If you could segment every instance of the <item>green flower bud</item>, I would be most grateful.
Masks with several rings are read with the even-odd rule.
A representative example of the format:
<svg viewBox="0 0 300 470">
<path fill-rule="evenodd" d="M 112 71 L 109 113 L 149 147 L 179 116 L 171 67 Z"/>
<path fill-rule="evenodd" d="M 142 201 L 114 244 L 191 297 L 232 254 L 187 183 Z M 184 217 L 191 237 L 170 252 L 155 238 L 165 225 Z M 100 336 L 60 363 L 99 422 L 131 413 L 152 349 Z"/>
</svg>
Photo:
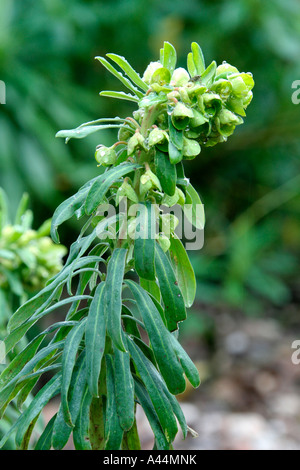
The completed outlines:
<svg viewBox="0 0 300 470">
<path fill-rule="evenodd" d="M 232 92 L 232 84 L 229 80 L 225 79 L 219 79 L 212 84 L 211 90 L 217 94 L 221 97 L 221 99 L 225 100 L 229 97 Z"/>
<path fill-rule="evenodd" d="M 182 207 L 185 203 L 185 199 L 186 201 L 185 195 L 181 189 L 177 187 L 176 188 L 176 193 L 174 193 L 178 195 L 178 199 L 177 204 L 181 205 Z"/>
<path fill-rule="evenodd" d="M 180 130 L 186 128 L 189 122 L 190 118 L 194 117 L 193 111 L 192 109 L 181 102 L 178 102 L 175 107 L 173 111 L 171 116 L 174 127 Z"/>
<path fill-rule="evenodd" d="M 223 64 L 219 65 L 216 70 L 216 76 L 227 73 L 225 74 L 239 73 L 238 69 L 236 67 L 232 66 L 226 62 L 223 62 Z"/>
<path fill-rule="evenodd" d="M 187 92 L 190 98 L 200 95 L 206 92 L 207 91 L 207 87 L 206 86 L 201 84 L 202 83 L 189 83 L 186 87 Z"/>
<path fill-rule="evenodd" d="M 132 135 L 132 131 L 128 130 L 129 129 L 124 126 L 123 126 L 119 129 L 118 134 L 118 139 L 121 141 L 127 141 Z"/>
<path fill-rule="evenodd" d="M 149 132 L 148 143 L 149 147 L 152 147 L 158 144 L 159 143 L 161 143 L 168 139 L 168 134 L 164 131 L 159 128 L 155 128 Z"/>
<path fill-rule="evenodd" d="M 130 200 L 135 203 L 138 203 L 138 198 L 136 193 L 132 187 L 128 182 L 129 181 L 125 180 L 118 190 L 116 194 L 116 202 L 118 206 L 119 204 L 124 197 L 128 198 Z"/>
<path fill-rule="evenodd" d="M 178 118 L 183 118 L 187 117 L 192 118 L 194 117 L 194 114 L 192 109 L 181 102 L 178 102 L 175 107 L 172 113 L 172 116 Z"/>
<path fill-rule="evenodd" d="M 196 140 L 189 139 L 184 136 L 183 139 L 183 153 L 184 157 L 188 159 L 192 159 L 194 158 L 200 153 L 201 149 L 200 145 L 199 144 Z"/>
<path fill-rule="evenodd" d="M 128 235 L 131 239 L 135 239 L 135 235 L 137 222 L 136 218 L 132 218 L 128 223 L 127 231 Z"/>
<path fill-rule="evenodd" d="M 202 125 L 209 120 L 202 114 L 202 113 L 195 109 L 193 111 L 193 117 L 190 121 L 190 125 L 193 127 L 198 127 Z"/>
<path fill-rule="evenodd" d="M 167 68 L 163 67 L 161 67 L 156 69 L 153 73 L 151 77 L 150 84 L 151 84 L 153 89 L 153 85 L 156 84 L 160 86 L 154 90 L 157 91 L 157 92 L 162 91 L 158 88 L 169 84 L 170 82 L 171 77 L 170 72 Z"/>
<path fill-rule="evenodd" d="M 161 223 L 162 231 L 168 238 L 174 232 L 179 223 L 179 221 L 177 217 L 173 214 L 167 213 L 161 215 Z"/>
<path fill-rule="evenodd" d="M 183 68 L 179 67 L 180 68 L 175 69 L 173 73 L 171 78 L 171 82 L 173 86 L 183 86 L 187 84 L 190 80 L 190 77 L 187 71 Z"/>
<path fill-rule="evenodd" d="M 222 108 L 222 101 L 219 95 L 214 93 L 206 93 L 202 95 L 202 96 L 205 109 L 205 112 L 210 115 L 213 116 Z"/>
<path fill-rule="evenodd" d="M 142 80 L 143 78 L 143 81 L 149 85 L 150 85 L 152 76 L 155 71 L 163 67 L 161 63 L 159 62 L 150 62 L 145 71 Z"/>
<path fill-rule="evenodd" d="M 146 150 L 145 143 L 145 139 L 141 134 L 139 131 L 136 131 L 134 135 L 129 139 L 127 148 L 127 152 L 128 156 L 132 155 L 137 149 L 142 148 Z"/>
<path fill-rule="evenodd" d="M 235 127 L 243 122 L 243 120 L 238 116 L 229 110 L 224 108 L 223 108 L 218 115 L 215 121 L 216 126 L 218 130 L 223 136 L 227 137 L 233 134 Z"/>
<path fill-rule="evenodd" d="M 162 249 L 165 253 L 169 250 L 171 244 L 170 241 L 169 236 L 168 238 L 165 234 L 161 234 L 161 233 L 157 235 L 157 239 Z"/>
<path fill-rule="evenodd" d="M 159 180 L 155 174 L 148 168 L 145 173 L 141 176 L 140 181 L 140 193 L 142 196 L 146 194 L 150 189 L 154 189 L 154 188 L 159 190 L 162 191 L 161 185 Z"/>
<path fill-rule="evenodd" d="M 191 104 L 191 101 L 188 93 L 186 87 L 180 87 L 179 90 L 180 100 L 185 103 L 187 104 Z"/>
<path fill-rule="evenodd" d="M 96 150 L 95 157 L 96 161 L 101 165 L 106 167 L 107 166 L 113 165 L 116 161 L 117 159 L 117 155 L 115 151 L 114 146 L 108 147 L 107 147 L 103 145 L 99 145 Z"/>
<path fill-rule="evenodd" d="M 164 196 L 161 202 L 161 204 L 167 206 L 167 207 L 171 207 L 178 203 L 179 195 L 175 192 L 176 193 L 172 196 L 170 196 L 166 194 L 164 194 Z"/>
<path fill-rule="evenodd" d="M 242 116 L 246 116 L 246 114 L 244 110 L 246 106 L 245 107 L 244 102 L 242 98 L 238 98 L 233 96 L 231 96 L 226 103 L 228 108 L 235 113 L 236 113 Z"/>
</svg>

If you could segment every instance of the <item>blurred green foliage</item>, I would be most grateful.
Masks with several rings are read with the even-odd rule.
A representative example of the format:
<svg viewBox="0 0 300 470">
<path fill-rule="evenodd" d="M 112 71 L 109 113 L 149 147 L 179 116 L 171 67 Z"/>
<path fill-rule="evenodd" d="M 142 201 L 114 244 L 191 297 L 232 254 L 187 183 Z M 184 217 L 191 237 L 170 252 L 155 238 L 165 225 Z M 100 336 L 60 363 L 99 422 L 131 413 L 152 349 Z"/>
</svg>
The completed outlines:
<svg viewBox="0 0 300 470">
<path fill-rule="evenodd" d="M 85 141 L 66 144 L 53 137 L 59 129 L 73 128 L 85 120 L 117 115 L 124 117 L 132 111 L 134 104 L 117 102 L 97 97 L 97 93 L 108 87 L 109 73 L 94 60 L 95 56 L 113 52 L 125 56 L 141 74 L 149 60 L 158 60 L 157 53 L 164 40 L 172 42 L 178 51 L 180 65 L 185 65 L 183 60 L 193 40 L 201 45 L 209 63 L 214 58 L 219 63 L 225 60 L 246 72 L 252 70 L 256 84 L 253 101 L 249 107 L 246 124 L 224 145 L 207 149 L 187 166 L 187 174 L 198 189 L 205 204 L 207 220 L 205 245 L 201 253 L 191 253 L 198 278 L 198 297 L 203 302 L 227 302 L 249 313 L 258 314 L 268 305 L 280 307 L 296 299 L 299 286 L 300 219 L 299 214 L 300 170 L 299 107 L 291 102 L 292 82 L 300 78 L 300 8 L 297 0 L 267 2 L 262 0 L 184 0 L 116 0 L 112 2 L 101 0 L 0 0 L 0 79 L 5 81 L 7 88 L 7 104 L 0 109 L 0 184 L 7 192 L 14 207 L 24 190 L 29 191 L 38 222 L 52 215 L 55 207 L 98 171 L 93 158 L 95 145 L 99 143 L 108 144 L 113 140 L 109 132 Z M 61 241 L 69 243 L 77 237 L 66 223 Z"/>
</svg>

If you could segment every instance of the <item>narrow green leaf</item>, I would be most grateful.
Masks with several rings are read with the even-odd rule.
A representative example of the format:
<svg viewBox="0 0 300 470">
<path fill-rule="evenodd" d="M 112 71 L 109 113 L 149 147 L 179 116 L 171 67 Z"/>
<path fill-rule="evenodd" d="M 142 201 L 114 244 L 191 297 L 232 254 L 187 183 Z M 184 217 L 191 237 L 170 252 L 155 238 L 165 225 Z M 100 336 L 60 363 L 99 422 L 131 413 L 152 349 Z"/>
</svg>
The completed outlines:
<svg viewBox="0 0 300 470">
<path fill-rule="evenodd" d="M 212 83 L 216 73 L 216 69 L 217 65 L 215 61 L 213 61 L 205 70 L 202 74 L 201 79 L 203 84 L 208 85 L 209 85 Z"/>
<path fill-rule="evenodd" d="M 169 157 L 171 164 L 176 165 L 174 164 L 178 164 L 183 158 L 183 154 L 182 150 L 178 150 L 171 140 L 170 139 L 168 146 Z"/>
<path fill-rule="evenodd" d="M 165 384 L 162 378 L 157 370 L 153 364 L 148 364 L 149 368 L 149 372 L 150 372 L 160 391 L 161 395 L 165 395 L 166 399 L 170 402 L 172 409 L 179 423 L 183 433 L 184 439 L 187 434 L 187 425 L 185 417 L 179 404 L 176 398 L 170 393 Z"/>
<path fill-rule="evenodd" d="M 112 184 L 120 178 L 131 172 L 136 170 L 141 167 L 141 165 L 130 163 L 124 163 L 110 169 L 103 174 L 96 178 L 91 187 L 88 193 L 85 206 L 87 214 L 90 214 L 96 209 L 103 199 L 106 193 Z"/>
<path fill-rule="evenodd" d="M 119 450 L 121 446 L 123 435 L 123 430 L 120 424 L 117 412 L 116 398 L 115 387 L 115 374 L 113 361 L 111 355 L 105 355 L 106 365 L 106 375 L 107 395 L 106 408 L 105 431 L 105 439 L 106 441 L 105 450 Z"/>
<path fill-rule="evenodd" d="M 172 196 L 175 194 L 176 186 L 176 166 L 170 162 L 170 160 L 167 154 L 156 149 L 155 156 L 155 160 L 154 158 L 155 164 L 156 174 L 161 184 L 163 191 L 170 196 Z"/>
<path fill-rule="evenodd" d="M 169 330 L 173 331 L 177 329 L 177 323 L 186 319 L 186 310 L 182 294 L 172 266 L 168 258 L 158 243 L 155 244 L 155 263 L 157 276 L 164 305 L 165 316 Z"/>
<path fill-rule="evenodd" d="M 124 276 L 125 262 L 127 253 L 126 249 L 119 248 L 114 250 L 108 264 L 105 291 L 105 311 L 107 327 L 108 332 L 115 346 L 122 351 L 126 352 L 122 339 L 121 313 L 122 309 L 122 285 Z"/>
<path fill-rule="evenodd" d="M 203 230 L 205 225 L 205 218 L 204 207 L 197 192 L 190 183 L 186 188 L 186 199 L 184 207 L 184 213 L 191 224 L 200 230 Z"/>
<path fill-rule="evenodd" d="M 73 371 L 75 364 L 76 358 L 80 344 L 84 334 L 86 326 L 85 318 L 76 326 L 70 331 L 66 339 L 62 357 L 62 376 L 61 397 L 61 401 L 63 416 L 66 422 L 69 426 L 74 427 L 69 407 L 69 400 L 68 398 L 70 385 Z"/>
<path fill-rule="evenodd" d="M 148 88 L 149 88 L 147 84 L 143 81 L 139 75 L 132 67 L 127 61 L 124 57 L 114 54 L 111 53 L 106 55 L 108 57 L 116 63 L 122 69 L 133 83 L 139 87 L 144 91 L 147 92 Z"/>
<path fill-rule="evenodd" d="M 92 399 L 92 395 L 90 393 L 87 385 L 84 389 L 78 417 L 73 430 L 73 437 L 74 445 L 76 450 L 91 450 L 91 445 L 89 441 L 89 415 L 90 407 Z"/>
<path fill-rule="evenodd" d="M 153 431 L 159 450 L 169 450 L 170 447 L 160 424 L 157 414 L 146 389 L 139 380 L 135 380 L 135 393 L 140 404 L 143 409 L 151 427 Z"/>
<path fill-rule="evenodd" d="M 57 374 L 38 392 L 29 406 L 20 417 L 15 424 L 17 429 L 16 439 L 16 443 L 19 448 L 21 444 L 24 435 L 30 424 L 39 414 L 47 403 L 55 396 L 59 393 L 61 385 L 61 375 Z M 0 445 L 1 448 L 1 442 Z"/>
<path fill-rule="evenodd" d="M 15 221 L 14 221 L 16 225 L 21 225 L 22 223 L 22 217 L 26 211 L 28 207 L 29 201 L 29 197 L 28 193 L 25 193 L 23 194 L 16 212 Z"/>
<path fill-rule="evenodd" d="M 51 449 L 52 435 L 54 423 L 57 415 L 55 414 L 50 420 L 47 424 L 43 432 L 39 438 L 35 446 L 34 450 L 49 450 Z"/>
<path fill-rule="evenodd" d="M 205 70 L 205 65 L 204 56 L 201 48 L 198 43 L 194 42 L 191 45 L 192 52 L 193 56 L 193 60 L 196 68 L 196 75 L 202 75 Z"/>
<path fill-rule="evenodd" d="M 170 43 L 165 41 L 164 43 L 163 54 L 163 61 L 162 63 L 163 67 L 167 68 L 170 72 L 172 74 L 176 66 L 177 58 L 177 56 L 175 48 Z"/>
<path fill-rule="evenodd" d="M 67 199 L 59 205 L 55 211 L 52 219 L 51 230 L 51 236 L 55 243 L 59 243 L 59 238 L 57 228 L 64 222 L 70 219 L 81 206 L 84 202 L 90 189 L 96 178 L 94 178 L 81 188 L 79 190 L 76 194 Z"/>
<path fill-rule="evenodd" d="M 140 333 L 139 331 L 133 314 L 127 306 L 123 305 L 122 306 L 122 319 L 124 326 L 125 330 L 127 333 L 137 337 L 140 338 Z M 123 316 L 126 315 L 126 317 Z"/>
<path fill-rule="evenodd" d="M 83 351 L 76 362 L 73 372 L 70 384 L 69 403 L 70 416 L 73 423 L 76 423 L 80 410 L 83 395 L 85 388 L 87 375 L 86 366 L 86 358 L 85 351 Z M 53 448 L 59 450 L 64 448 L 68 441 L 72 431 L 72 428 L 65 422 L 63 408 L 61 403 L 56 419 L 53 430 L 52 441 Z"/>
<path fill-rule="evenodd" d="M 172 344 L 174 348 L 174 350 L 178 358 L 179 359 L 184 372 L 187 378 L 190 382 L 193 387 L 196 388 L 200 385 L 200 380 L 199 373 L 196 367 L 186 352 L 182 347 L 175 337 L 173 334 L 170 335 Z"/>
<path fill-rule="evenodd" d="M 152 281 L 141 278 L 140 279 L 140 283 L 141 287 L 154 297 L 159 303 L 161 299 L 161 297 L 160 289 L 156 281 Z"/>
<path fill-rule="evenodd" d="M 0 189 L 0 232 L 2 231 L 3 227 L 9 223 L 8 210 L 8 204 L 7 197 L 3 189 L 1 187 Z"/>
<path fill-rule="evenodd" d="M 5 384 L 1 390 L 0 399 L 0 410 L 4 406 L 6 402 L 9 398 L 11 394 L 14 390 L 19 381 L 25 378 L 26 380 L 28 374 L 34 369 L 39 362 L 45 358 L 51 353 L 57 350 L 62 349 L 64 345 L 64 341 L 61 341 L 54 344 L 46 346 L 36 353 L 31 360 L 29 360 L 18 374 L 9 380 L 9 382 Z"/>
<path fill-rule="evenodd" d="M 188 309 L 191 307 L 194 301 L 196 293 L 196 280 L 193 268 L 190 262 L 189 258 L 185 249 L 182 243 L 175 233 L 174 236 L 170 238 L 171 245 L 170 246 L 170 254 L 171 260 L 177 281 L 182 294 L 184 299 L 185 305 Z"/>
<path fill-rule="evenodd" d="M 194 53 L 190 52 L 187 57 L 187 65 L 188 71 L 191 77 L 193 77 L 197 76 L 197 69 L 194 62 L 193 54 Z"/>
<path fill-rule="evenodd" d="M 19 352 L 15 357 L 6 367 L 3 371 L 0 376 L 0 388 L 2 388 L 21 371 L 27 362 L 33 357 L 40 345 L 43 340 L 43 336 L 35 338 L 25 347 L 23 351 Z"/>
<path fill-rule="evenodd" d="M 111 65 L 105 58 L 101 57 L 96 57 L 97 61 L 98 59 L 106 69 L 119 80 L 120 80 L 122 84 L 132 92 L 139 98 L 143 98 L 143 93 L 139 90 L 126 78 Z"/>
<path fill-rule="evenodd" d="M 104 130 L 114 128 L 119 128 L 123 125 L 121 124 L 105 124 L 101 125 L 97 125 L 93 126 L 93 125 L 86 127 L 79 127 L 75 129 L 69 130 L 62 130 L 57 132 L 56 135 L 57 138 L 64 138 L 66 139 L 66 143 L 72 138 L 81 139 L 101 130 Z"/>
<path fill-rule="evenodd" d="M 90 393 L 97 398 L 98 394 L 98 384 L 100 373 L 102 357 L 104 352 L 105 345 L 106 331 L 104 304 L 105 283 L 101 282 L 98 286 L 95 292 L 94 297 L 89 309 L 89 313 L 86 325 L 86 331 L 85 335 L 86 341 L 87 363 L 87 377 Z"/>
<path fill-rule="evenodd" d="M 184 140 L 183 137 L 183 131 L 178 129 L 174 127 L 171 116 L 171 114 L 170 113 L 168 117 L 169 131 L 169 138 L 174 147 L 180 151 L 183 149 Z"/>
<path fill-rule="evenodd" d="M 139 374 L 145 385 L 157 414 L 163 430 L 168 442 L 172 442 L 174 439 L 178 431 L 177 424 L 170 403 L 161 392 L 156 381 L 151 371 L 150 365 L 152 364 L 144 355 L 135 343 L 129 338 L 127 342 L 129 351 Z"/>
<path fill-rule="evenodd" d="M 185 382 L 180 365 L 174 352 L 169 337 L 169 332 L 164 324 L 160 314 L 147 292 L 134 282 L 130 280 L 125 281 L 137 301 L 138 308 L 142 316 L 151 344 L 157 362 L 162 375 L 171 393 L 175 394 L 182 393 L 185 388 Z"/>
<path fill-rule="evenodd" d="M 102 96 L 113 98 L 130 101 L 137 103 L 139 102 L 139 98 L 130 94 L 124 93 L 126 92 L 107 91 L 102 91 L 99 93 L 101 97 Z"/>
<path fill-rule="evenodd" d="M 155 250 L 155 226 L 156 222 L 155 213 L 153 209 L 155 207 L 150 203 L 143 204 L 139 204 L 139 214 L 137 218 L 138 223 L 137 224 L 136 238 L 134 242 L 134 256 L 135 268 L 139 276 L 148 280 L 155 280 L 155 266 L 154 262 Z"/>
<path fill-rule="evenodd" d="M 115 377 L 115 390 L 117 411 L 121 427 L 124 431 L 128 431 L 133 426 L 135 417 L 134 396 L 134 388 L 130 365 L 130 358 L 129 353 L 120 351 L 116 347 L 114 353 Z"/>
</svg>

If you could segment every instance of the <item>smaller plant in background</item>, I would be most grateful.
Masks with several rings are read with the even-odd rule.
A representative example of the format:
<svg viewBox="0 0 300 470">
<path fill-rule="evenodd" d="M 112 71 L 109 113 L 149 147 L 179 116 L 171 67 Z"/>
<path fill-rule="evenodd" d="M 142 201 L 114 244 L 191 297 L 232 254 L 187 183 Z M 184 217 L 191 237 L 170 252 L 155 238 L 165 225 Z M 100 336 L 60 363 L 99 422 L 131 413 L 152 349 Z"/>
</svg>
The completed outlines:
<svg viewBox="0 0 300 470">
<path fill-rule="evenodd" d="M 66 248 L 61 245 L 55 245 L 49 236 L 50 233 L 51 221 L 47 220 L 39 229 L 33 230 L 32 226 L 33 220 L 33 212 L 27 208 L 29 200 L 27 193 L 23 196 L 16 214 L 14 221 L 11 221 L 8 212 L 7 198 L 4 192 L 0 187 L 0 326 L 5 331 L 5 325 L 14 311 L 32 295 L 43 288 L 48 280 L 61 270 L 63 263 L 63 258 L 66 253 Z"/>
<path fill-rule="evenodd" d="M 32 230 L 33 216 L 32 211 L 28 209 L 28 195 L 24 194 L 13 222 L 10 220 L 6 193 L 0 188 L 0 340 L 0 364 L 6 364 L 13 360 L 17 355 L 27 344 L 26 336 L 7 356 L 5 352 L 5 343 L 1 341 L 7 335 L 7 324 L 13 312 L 23 303 L 45 286 L 47 281 L 61 270 L 63 257 L 66 253 L 66 248 L 61 245 L 55 245 L 49 236 L 51 221 L 47 221 L 37 230 Z M 0 436 L 4 435 L 18 418 L 20 413 L 18 407 L 32 399 L 26 392 L 19 396 L 18 404 L 12 403 L 7 408 L 5 414 L 0 423 Z M 6 443 L 6 448 L 14 449 L 14 442 L 12 438 Z M 43 425 L 40 420 L 39 429 Z"/>
</svg>

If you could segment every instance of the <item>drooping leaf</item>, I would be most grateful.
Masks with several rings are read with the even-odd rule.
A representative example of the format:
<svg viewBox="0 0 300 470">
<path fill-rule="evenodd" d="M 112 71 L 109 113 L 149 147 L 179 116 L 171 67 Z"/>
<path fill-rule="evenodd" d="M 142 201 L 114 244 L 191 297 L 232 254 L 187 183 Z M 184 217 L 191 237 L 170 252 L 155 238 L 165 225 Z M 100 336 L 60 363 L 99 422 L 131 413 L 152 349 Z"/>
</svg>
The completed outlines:
<svg viewBox="0 0 300 470">
<path fill-rule="evenodd" d="M 165 316 L 169 330 L 173 331 L 177 329 L 177 323 L 186 319 L 186 311 L 182 294 L 172 266 L 167 256 L 157 242 L 155 248 L 155 261 L 156 271 L 159 283 L 164 306 Z"/>
<path fill-rule="evenodd" d="M 154 297 L 159 303 L 161 299 L 161 296 L 160 289 L 156 281 L 151 281 L 141 278 L 140 279 L 140 283 L 141 287 Z"/>
<path fill-rule="evenodd" d="M 120 349 L 122 351 L 126 351 L 122 339 L 121 313 L 122 309 L 122 286 L 124 275 L 125 263 L 127 252 L 127 250 L 122 248 L 116 248 L 113 252 L 108 264 L 105 291 L 105 311 L 107 327 L 107 330 L 116 348 Z"/>
<path fill-rule="evenodd" d="M 46 404 L 55 396 L 59 393 L 61 384 L 61 375 L 57 374 L 39 391 L 32 401 L 29 406 L 22 414 L 10 429 L 9 433 L 6 434 L 0 443 L 0 448 L 3 446 L 9 436 L 17 429 L 16 438 L 16 443 L 19 448 L 21 444 L 24 436 L 24 435 L 31 423 L 40 413 Z"/>
<path fill-rule="evenodd" d="M 121 427 L 124 431 L 128 431 L 133 425 L 135 417 L 134 396 L 134 386 L 130 366 L 130 357 L 128 352 L 123 352 L 115 348 L 114 355 L 115 377 L 115 390 L 117 411 Z"/>
<path fill-rule="evenodd" d="M 76 450 L 91 450 L 91 445 L 89 441 L 89 416 L 90 406 L 92 399 L 88 386 L 86 386 L 83 391 L 82 400 L 77 420 L 74 427 L 73 432 L 73 437 L 74 445 Z"/>
<path fill-rule="evenodd" d="M 177 424 L 170 404 L 164 395 L 160 393 L 158 385 L 151 372 L 150 366 L 151 362 L 146 357 L 134 342 L 129 338 L 127 342 L 129 351 L 139 374 L 145 385 L 157 414 L 164 433 L 168 442 L 172 442 L 174 439 L 178 431 Z"/>
<path fill-rule="evenodd" d="M 171 393 L 175 394 L 182 393 L 185 388 L 185 382 L 180 365 L 170 343 L 169 332 L 164 324 L 160 314 L 147 292 L 134 282 L 130 280 L 125 281 L 137 301 L 137 305 L 143 319 L 151 344 L 157 362 L 162 375 Z"/>
<path fill-rule="evenodd" d="M 163 431 L 159 420 L 157 414 L 146 389 L 139 380 L 135 380 L 135 392 L 138 400 L 145 413 L 146 416 L 153 431 L 157 444 L 159 450 L 169 450 L 170 446 Z"/>
<path fill-rule="evenodd" d="M 193 268 L 191 264 L 186 251 L 182 243 L 175 233 L 174 236 L 170 238 L 171 245 L 170 246 L 170 255 L 172 264 L 178 284 L 184 299 L 185 305 L 187 308 L 191 307 L 194 301 L 196 293 L 196 280 Z"/>
<path fill-rule="evenodd" d="M 136 170 L 141 167 L 141 165 L 130 163 L 125 163 L 110 169 L 95 179 L 88 193 L 86 200 L 85 206 L 87 214 L 91 214 L 97 207 L 100 204 L 111 185 L 120 178 L 131 172 Z"/>
<path fill-rule="evenodd" d="M 123 435 L 123 430 L 120 424 L 117 411 L 116 397 L 115 384 L 115 373 L 113 361 L 111 355 L 105 355 L 106 365 L 107 394 L 106 408 L 105 431 L 105 450 L 119 450 L 121 446 Z"/>
<path fill-rule="evenodd" d="M 134 255 L 135 269 L 140 277 L 149 280 L 155 280 L 155 265 L 154 261 L 155 251 L 154 252 L 155 244 L 155 226 L 156 222 L 153 207 L 149 202 L 145 204 L 139 204 L 140 212 L 139 212 L 137 228 L 139 231 L 134 242 Z"/>
<path fill-rule="evenodd" d="M 70 416 L 73 423 L 76 423 L 80 410 L 83 395 L 85 388 L 87 375 L 86 364 L 86 356 L 85 351 L 83 351 L 76 362 L 72 375 L 70 384 L 69 403 Z M 67 443 L 73 429 L 65 422 L 63 408 L 61 403 L 56 419 L 53 430 L 52 441 L 53 448 L 59 450 L 64 448 Z"/>
<path fill-rule="evenodd" d="M 179 359 L 184 372 L 187 378 L 190 382 L 193 387 L 196 388 L 200 385 L 200 380 L 199 373 L 196 367 L 193 362 L 172 333 L 171 336 L 170 334 L 172 344 L 174 348 L 174 350 L 178 358 Z"/>
<path fill-rule="evenodd" d="M 186 216 L 190 223 L 198 229 L 203 230 L 205 223 L 205 218 L 204 207 L 197 192 L 190 183 L 186 188 L 186 199 L 184 207 L 184 212 Z"/>
<path fill-rule="evenodd" d="M 57 414 L 55 414 L 50 420 L 47 424 L 43 432 L 39 438 L 36 444 L 34 449 L 37 450 L 49 450 L 51 449 L 52 437 L 53 428 L 54 424 Z"/>
<path fill-rule="evenodd" d="M 163 191 L 170 196 L 172 196 L 175 194 L 176 186 L 176 166 L 170 162 L 170 160 L 167 154 L 156 149 L 155 156 L 155 165 L 156 173 L 158 177 L 162 187 Z"/>
<path fill-rule="evenodd" d="M 94 396 L 98 397 L 98 384 L 101 366 L 102 357 L 104 352 L 106 333 L 105 315 L 104 306 L 105 284 L 103 281 L 98 286 L 95 292 L 94 297 L 89 309 L 89 313 L 86 325 L 86 331 L 85 336 L 86 340 L 87 366 L 87 377 L 90 393 Z"/>
<path fill-rule="evenodd" d="M 62 375 L 61 398 L 61 403 L 63 416 L 65 421 L 70 427 L 74 427 L 69 407 L 69 400 L 68 398 L 72 375 L 76 360 L 77 353 L 86 328 L 86 323 L 85 319 L 84 319 L 70 331 L 65 341 L 65 343 L 62 358 Z"/>
</svg>

